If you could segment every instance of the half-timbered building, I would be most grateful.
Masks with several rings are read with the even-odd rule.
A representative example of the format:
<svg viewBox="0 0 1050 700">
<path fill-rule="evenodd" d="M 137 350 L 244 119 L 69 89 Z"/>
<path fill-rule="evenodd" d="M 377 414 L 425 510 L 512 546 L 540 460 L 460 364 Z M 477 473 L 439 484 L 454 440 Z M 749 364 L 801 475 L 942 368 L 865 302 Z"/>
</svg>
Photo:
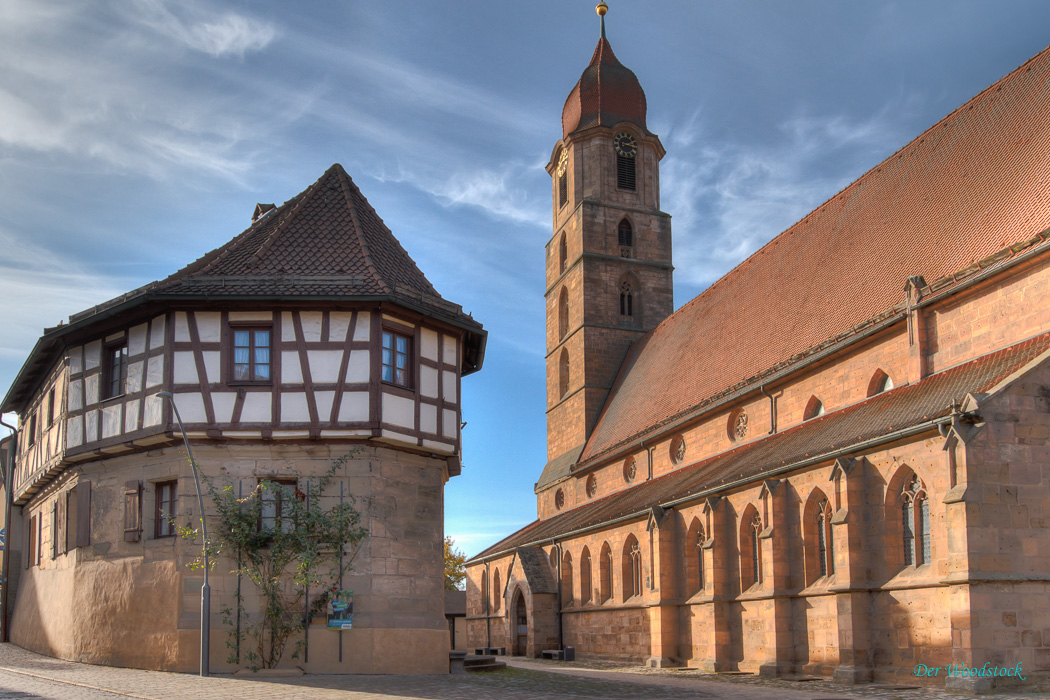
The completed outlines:
<svg viewBox="0 0 1050 700">
<path fill-rule="evenodd" d="M 198 521 L 192 474 L 170 404 L 160 393 L 171 392 L 203 473 L 248 494 L 262 478 L 306 489 L 306 481 L 325 472 L 333 460 L 356 450 L 327 491 L 329 499 L 354 499 L 368 533 L 341 588 L 354 591 L 353 630 L 329 632 L 320 618 L 307 629 L 304 669 L 340 672 L 447 672 L 449 637 L 443 610 L 443 486 L 460 471 L 461 378 L 481 368 L 486 333 L 471 316 L 439 295 L 339 165 L 334 165 L 312 186 L 280 206 L 258 204 L 248 230 L 169 277 L 72 316 L 67 323 L 44 331 L 0 407 L 20 417 L 12 476 L 12 513 L 8 539 L 9 639 L 24 648 L 72 660 L 155 669 L 194 671 L 199 655 L 201 574 L 186 567 L 200 547 L 177 537 L 173 526 Z M 212 669 L 228 669 L 219 611 L 249 587 L 219 565 L 212 579 Z"/>
<path fill-rule="evenodd" d="M 527 655 L 572 646 L 577 655 L 766 675 L 821 674 L 846 682 L 896 678 L 975 691 L 1016 678 L 947 676 L 946 667 L 1021 667 L 1030 677 L 1050 671 L 1050 143 L 1050 49 L 1044 51 L 921 134 L 769 243 L 677 311 L 673 311 L 670 217 L 660 209 L 659 166 L 665 149 L 646 125 L 646 98 L 635 75 L 616 60 L 603 29 L 592 59 L 566 101 L 550 162 L 554 232 L 546 246 L 547 460 L 535 485 L 538 519 L 468 561 L 469 643 Z M 941 673 L 916 679 L 918 664 Z"/>
</svg>

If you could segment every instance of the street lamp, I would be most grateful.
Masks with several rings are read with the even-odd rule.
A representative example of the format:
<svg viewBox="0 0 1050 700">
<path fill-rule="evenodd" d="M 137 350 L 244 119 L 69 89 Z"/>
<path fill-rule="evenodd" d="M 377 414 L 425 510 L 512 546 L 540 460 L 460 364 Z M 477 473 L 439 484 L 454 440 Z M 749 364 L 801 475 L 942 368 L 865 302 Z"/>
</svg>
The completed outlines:
<svg viewBox="0 0 1050 700">
<path fill-rule="evenodd" d="M 202 528 L 204 565 L 204 580 L 201 591 L 201 631 L 200 654 L 200 676 L 208 676 L 210 672 L 209 656 L 210 644 L 210 599 L 208 543 L 204 504 L 201 491 L 198 466 L 192 452 L 191 447 L 172 393 L 167 391 L 162 391 L 156 395 L 169 400 L 184 440 L 193 472 Z"/>
</svg>

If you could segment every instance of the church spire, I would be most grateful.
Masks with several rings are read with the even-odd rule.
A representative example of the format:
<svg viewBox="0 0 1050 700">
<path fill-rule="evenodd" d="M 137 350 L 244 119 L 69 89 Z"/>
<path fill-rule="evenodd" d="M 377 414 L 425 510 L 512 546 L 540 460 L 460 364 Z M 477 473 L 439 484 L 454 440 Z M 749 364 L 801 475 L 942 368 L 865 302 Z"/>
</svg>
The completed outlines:
<svg viewBox="0 0 1050 700">
<path fill-rule="evenodd" d="M 600 38 L 605 39 L 606 37 L 604 17 L 608 10 L 608 5 L 603 1 L 598 3 L 595 9 L 600 18 Z"/>
</svg>

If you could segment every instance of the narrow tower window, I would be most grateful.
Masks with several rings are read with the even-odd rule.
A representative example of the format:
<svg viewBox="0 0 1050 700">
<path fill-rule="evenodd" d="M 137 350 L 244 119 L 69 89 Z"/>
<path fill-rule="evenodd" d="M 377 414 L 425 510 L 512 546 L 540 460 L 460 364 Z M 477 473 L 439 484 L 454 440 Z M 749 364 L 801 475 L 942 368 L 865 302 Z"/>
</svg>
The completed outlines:
<svg viewBox="0 0 1050 700">
<path fill-rule="evenodd" d="M 563 150 L 560 155 L 557 170 L 557 175 L 559 196 L 559 207 L 563 207 L 567 202 L 567 167 L 568 157 L 567 150 Z"/>
<path fill-rule="evenodd" d="M 560 237 L 559 248 L 559 272 L 564 273 L 566 268 L 567 258 L 567 246 L 564 234 Z"/>
<path fill-rule="evenodd" d="M 628 281 L 621 284 L 620 297 L 620 312 L 621 316 L 633 316 L 633 299 L 632 286 Z"/>
<path fill-rule="evenodd" d="M 618 242 L 621 247 L 628 247 L 633 246 L 633 230 L 631 225 L 627 219 L 620 220 L 618 227 Z"/>
<path fill-rule="evenodd" d="M 564 338 L 567 332 L 569 319 L 568 298 L 567 288 L 563 287 L 559 295 L 558 310 L 558 334 L 559 340 Z"/>
<path fill-rule="evenodd" d="M 567 349 L 563 348 L 559 364 L 559 397 L 564 397 L 568 390 L 570 377 L 569 374 L 570 369 L 569 364 L 569 355 Z"/>
</svg>

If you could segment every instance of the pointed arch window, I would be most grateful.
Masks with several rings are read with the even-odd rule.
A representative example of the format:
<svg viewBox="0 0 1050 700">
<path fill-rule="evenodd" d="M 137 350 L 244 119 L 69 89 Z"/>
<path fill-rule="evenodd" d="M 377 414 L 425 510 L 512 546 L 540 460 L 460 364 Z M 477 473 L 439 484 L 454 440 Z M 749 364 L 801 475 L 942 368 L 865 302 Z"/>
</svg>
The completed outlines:
<svg viewBox="0 0 1050 700">
<path fill-rule="evenodd" d="M 752 586 L 762 582 L 762 562 L 760 536 L 763 528 L 762 523 L 762 518 L 755 505 L 749 505 L 743 514 L 740 522 L 739 541 L 740 570 L 741 578 L 741 590 L 745 590 Z"/>
<path fill-rule="evenodd" d="M 563 287 L 559 295 L 558 308 L 558 334 L 559 340 L 564 338 L 567 333 L 569 320 L 568 295 L 567 287 Z"/>
<path fill-rule="evenodd" d="M 567 247 L 566 238 L 564 234 L 561 235 L 559 243 L 559 274 L 564 273 L 566 269 L 567 259 Z"/>
<path fill-rule="evenodd" d="M 591 587 L 591 563 L 589 549 L 585 546 L 581 554 L 580 565 L 581 597 L 581 604 L 585 604 L 591 601 L 592 594 Z"/>
<path fill-rule="evenodd" d="M 490 611 L 488 595 L 488 573 L 483 571 L 482 573 L 481 586 L 481 591 L 482 613 L 486 614 Z"/>
<path fill-rule="evenodd" d="M 620 248 L 620 256 L 626 258 L 632 258 L 633 236 L 633 228 L 628 220 L 625 218 L 619 222 L 617 229 L 618 235 L 618 244 Z"/>
<path fill-rule="evenodd" d="M 822 402 L 815 396 L 811 396 L 804 411 L 803 420 L 809 420 L 818 417 L 823 416 L 825 412 L 825 408 Z"/>
<path fill-rule="evenodd" d="M 499 570 L 497 568 L 493 574 L 493 591 L 492 589 L 493 603 L 492 608 L 494 612 L 499 612 L 501 608 L 501 601 L 502 597 L 501 586 L 501 579 Z"/>
<path fill-rule="evenodd" d="M 559 363 L 559 398 L 564 397 L 568 391 L 570 378 L 570 374 L 569 354 L 567 348 L 563 348 Z"/>
<path fill-rule="evenodd" d="M 620 316 L 631 317 L 634 315 L 634 298 L 632 285 L 629 281 L 625 281 L 621 284 L 620 293 Z"/>
<path fill-rule="evenodd" d="M 753 517 L 750 529 L 752 556 L 752 563 L 753 579 L 754 583 L 759 584 L 762 582 L 761 552 L 759 537 L 762 528 L 761 517 L 756 513 Z"/>
<path fill-rule="evenodd" d="M 867 395 L 869 397 L 886 392 L 894 388 L 892 378 L 887 373 L 880 369 L 876 371 L 869 383 Z"/>
<path fill-rule="evenodd" d="M 571 552 L 565 551 L 562 561 L 562 605 L 565 607 L 572 605 L 574 600 L 573 579 L 573 565 Z"/>
<path fill-rule="evenodd" d="M 818 505 L 816 520 L 816 529 L 819 571 L 821 577 L 830 575 L 834 573 L 834 550 L 833 533 L 831 527 L 831 507 L 828 500 L 824 499 Z"/>
<path fill-rule="evenodd" d="M 929 502 L 925 488 L 918 476 L 914 476 L 902 494 L 902 541 L 905 565 L 921 565 L 930 562 L 930 525 Z"/>
<path fill-rule="evenodd" d="M 623 590 L 623 601 L 627 600 L 642 593 L 642 569 L 640 544 L 632 534 L 625 543 L 622 558 Z"/>
<path fill-rule="evenodd" d="M 604 542 L 599 557 L 599 582 L 600 602 L 604 603 L 610 600 L 612 596 L 612 554 L 610 546 Z"/>
<path fill-rule="evenodd" d="M 687 589 L 692 594 L 702 593 L 705 588 L 705 574 L 703 546 L 706 539 L 703 526 L 698 518 L 694 518 L 689 528 L 684 554 L 687 567 Z"/>
</svg>

